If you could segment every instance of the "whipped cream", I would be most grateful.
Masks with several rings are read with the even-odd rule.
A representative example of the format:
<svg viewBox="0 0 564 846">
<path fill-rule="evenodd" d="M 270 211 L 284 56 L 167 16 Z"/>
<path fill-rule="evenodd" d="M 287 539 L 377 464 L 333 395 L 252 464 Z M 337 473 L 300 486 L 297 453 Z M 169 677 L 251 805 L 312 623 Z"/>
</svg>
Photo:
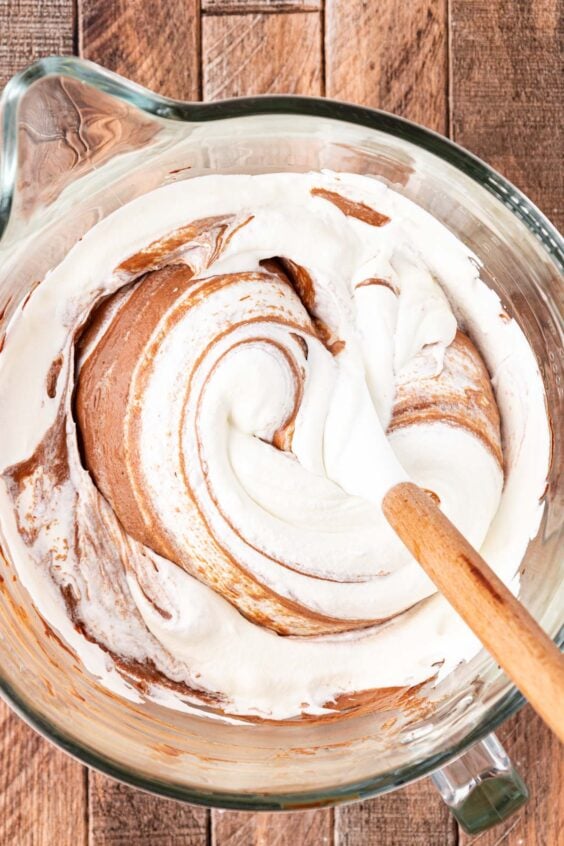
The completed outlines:
<svg viewBox="0 0 564 846">
<path fill-rule="evenodd" d="M 534 355 L 517 323 L 506 315 L 496 294 L 481 281 L 479 260 L 450 232 L 421 208 L 374 179 L 350 174 L 312 173 L 201 177 L 162 187 L 128 204 L 94 226 L 41 283 L 11 321 L 0 358 L 0 527 L 5 549 L 40 613 L 76 650 L 87 669 L 121 694 L 135 696 L 135 682 L 142 676 L 144 694 L 161 701 L 163 688 L 173 688 L 175 698 L 236 715 L 281 719 L 340 711 L 340 698 L 356 694 L 359 704 L 380 688 L 407 687 L 449 672 L 481 647 L 393 533 L 381 512 L 381 499 L 393 484 L 409 478 L 437 496 L 445 513 L 512 588 L 529 540 L 537 533 L 550 455 L 550 435 L 541 376 Z M 112 362 L 95 360 L 117 316 L 139 308 L 142 286 L 155 283 L 155 296 L 142 305 L 150 311 L 168 283 L 167 297 L 132 365 L 125 414 L 107 424 L 128 474 L 131 508 L 119 505 L 119 479 L 88 466 L 88 428 L 96 416 L 92 372 L 113 390 Z M 461 356 L 458 329 L 471 338 L 489 371 L 501 420 L 503 459 L 496 453 L 494 425 L 479 416 L 469 425 L 476 394 L 488 405 L 489 381 L 477 392 L 476 373 Z M 84 378 L 86 467 L 80 454 L 73 400 L 78 377 L 78 399 Z M 77 350 L 77 333 L 103 299 L 121 291 Z M 437 390 L 452 403 L 444 417 L 416 412 Z M 308 281 L 291 284 L 269 263 L 275 256 L 304 272 Z M 170 279 L 139 275 L 172 265 L 182 269 Z M 101 462 L 112 466 L 110 440 L 101 437 Z"/>
</svg>

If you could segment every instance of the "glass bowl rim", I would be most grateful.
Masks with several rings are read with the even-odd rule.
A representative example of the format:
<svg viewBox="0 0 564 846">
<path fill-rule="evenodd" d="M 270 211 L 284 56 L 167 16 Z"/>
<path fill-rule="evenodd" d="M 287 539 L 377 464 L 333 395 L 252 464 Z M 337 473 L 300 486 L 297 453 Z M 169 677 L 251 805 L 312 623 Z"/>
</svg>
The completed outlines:
<svg viewBox="0 0 564 846">
<path fill-rule="evenodd" d="M 228 118 L 278 114 L 289 114 L 325 118 L 360 125 L 403 139 L 439 157 L 484 187 L 516 215 L 541 243 L 548 255 L 560 270 L 564 267 L 564 240 L 550 221 L 522 192 L 480 159 L 437 133 L 390 113 L 325 98 L 290 95 L 265 95 L 237 98 L 211 103 L 183 102 L 159 95 L 92 62 L 72 57 L 51 56 L 36 61 L 8 81 L 0 99 L 2 126 L 2 149 L 0 155 L 0 243 L 10 216 L 16 182 L 18 153 L 17 114 L 19 103 L 33 82 L 48 76 L 65 76 L 87 84 L 150 115 L 171 120 L 196 123 Z M 196 788 L 171 781 L 162 781 L 116 763 L 73 738 L 33 709 L 0 673 L 0 693 L 19 716 L 43 736 L 84 764 L 134 787 L 169 798 L 210 807 L 246 810 L 290 810 L 329 806 L 375 796 L 427 775 L 455 758 L 517 711 L 526 702 L 519 691 L 507 682 L 498 698 L 469 733 L 439 753 L 419 759 L 398 769 L 333 788 L 277 793 L 245 793 Z M 560 647 L 564 642 L 564 625 L 554 638 Z"/>
</svg>

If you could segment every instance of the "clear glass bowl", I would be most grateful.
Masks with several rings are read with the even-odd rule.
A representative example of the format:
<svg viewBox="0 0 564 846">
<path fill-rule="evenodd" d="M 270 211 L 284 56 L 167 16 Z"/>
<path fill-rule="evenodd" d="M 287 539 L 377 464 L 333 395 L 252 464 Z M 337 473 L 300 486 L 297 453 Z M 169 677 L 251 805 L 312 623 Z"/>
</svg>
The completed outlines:
<svg viewBox="0 0 564 846">
<path fill-rule="evenodd" d="M 10 81 L 2 98 L 2 154 L 0 174 L 0 335 L 21 299 L 93 224 L 119 206 L 161 184 L 209 173 L 248 173 L 329 169 L 374 174 L 425 208 L 465 241 L 485 263 L 487 281 L 500 295 L 505 308 L 523 327 L 539 360 L 554 430 L 554 450 L 542 526 L 522 565 L 521 598 L 551 636 L 562 641 L 563 562 L 559 547 L 564 517 L 563 490 L 559 483 L 563 440 L 562 277 L 564 246 L 559 234 L 527 198 L 485 164 L 438 135 L 388 114 L 321 99 L 288 97 L 248 98 L 209 104 L 183 103 L 163 98 L 94 65 L 74 59 L 49 58 L 38 62 Z M 494 738 L 471 748 L 522 704 L 522 698 L 485 652 L 461 667 L 434 690 L 428 713 L 360 716 L 315 726 L 306 723 L 231 725 L 205 716 L 176 712 L 149 702 L 131 703 L 115 696 L 86 673 L 61 641 L 48 635 L 27 593 L 18 582 L 7 556 L 0 556 L 0 686 L 7 699 L 33 726 L 84 762 L 126 782 L 171 797 L 201 804 L 244 809 L 292 809 L 327 805 L 376 795 L 439 769 L 435 782 L 468 829 L 484 828 L 522 802 L 525 792 Z"/>
</svg>

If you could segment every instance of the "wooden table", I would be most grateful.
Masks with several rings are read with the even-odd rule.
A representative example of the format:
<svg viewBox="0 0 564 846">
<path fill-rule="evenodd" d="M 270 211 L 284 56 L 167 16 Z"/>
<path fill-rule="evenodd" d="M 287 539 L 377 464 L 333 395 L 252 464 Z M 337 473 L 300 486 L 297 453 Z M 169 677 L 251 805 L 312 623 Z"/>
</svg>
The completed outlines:
<svg viewBox="0 0 564 846">
<path fill-rule="evenodd" d="M 183 99 L 216 99 L 252 93 L 294 93 L 322 95 L 362 103 L 401 114 L 449 136 L 487 160 L 522 188 L 556 224 L 563 224 L 561 164 L 562 147 L 557 135 L 563 91 L 558 71 L 559 23 L 557 0 L 325 0 L 191 0 L 0 0 L 0 85 L 35 58 L 51 54 L 80 54 L 164 94 Z M 390 795 L 345 808 L 286 815 L 250 815 L 201 809 L 148 796 L 84 768 L 40 738 L 0 702 L 0 846 L 324 846 L 461 846 L 471 839 L 461 833 L 427 780 Z M 528 707 L 501 729 L 499 735 L 527 779 L 533 798 L 519 816 L 479 838 L 480 846 L 554 846 L 564 843 L 562 804 L 564 788 L 562 749 Z"/>
</svg>

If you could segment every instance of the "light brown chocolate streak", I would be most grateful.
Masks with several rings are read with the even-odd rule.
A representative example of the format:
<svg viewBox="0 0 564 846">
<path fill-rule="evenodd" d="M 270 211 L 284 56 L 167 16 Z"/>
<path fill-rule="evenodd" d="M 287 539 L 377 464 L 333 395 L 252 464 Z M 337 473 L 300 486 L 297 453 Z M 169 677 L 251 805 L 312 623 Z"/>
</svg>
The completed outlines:
<svg viewBox="0 0 564 846">
<path fill-rule="evenodd" d="M 390 218 L 361 202 L 355 202 L 343 196 L 336 192 L 321 188 L 313 188 L 311 191 L 312 196 L 317 196 L 326 200 L 334 205 L 338 208 L 347 216 L 353 217 L 366 223 L 373 226 L 380 227 L 385 225 L 390 222 Z"/>
</svg>

